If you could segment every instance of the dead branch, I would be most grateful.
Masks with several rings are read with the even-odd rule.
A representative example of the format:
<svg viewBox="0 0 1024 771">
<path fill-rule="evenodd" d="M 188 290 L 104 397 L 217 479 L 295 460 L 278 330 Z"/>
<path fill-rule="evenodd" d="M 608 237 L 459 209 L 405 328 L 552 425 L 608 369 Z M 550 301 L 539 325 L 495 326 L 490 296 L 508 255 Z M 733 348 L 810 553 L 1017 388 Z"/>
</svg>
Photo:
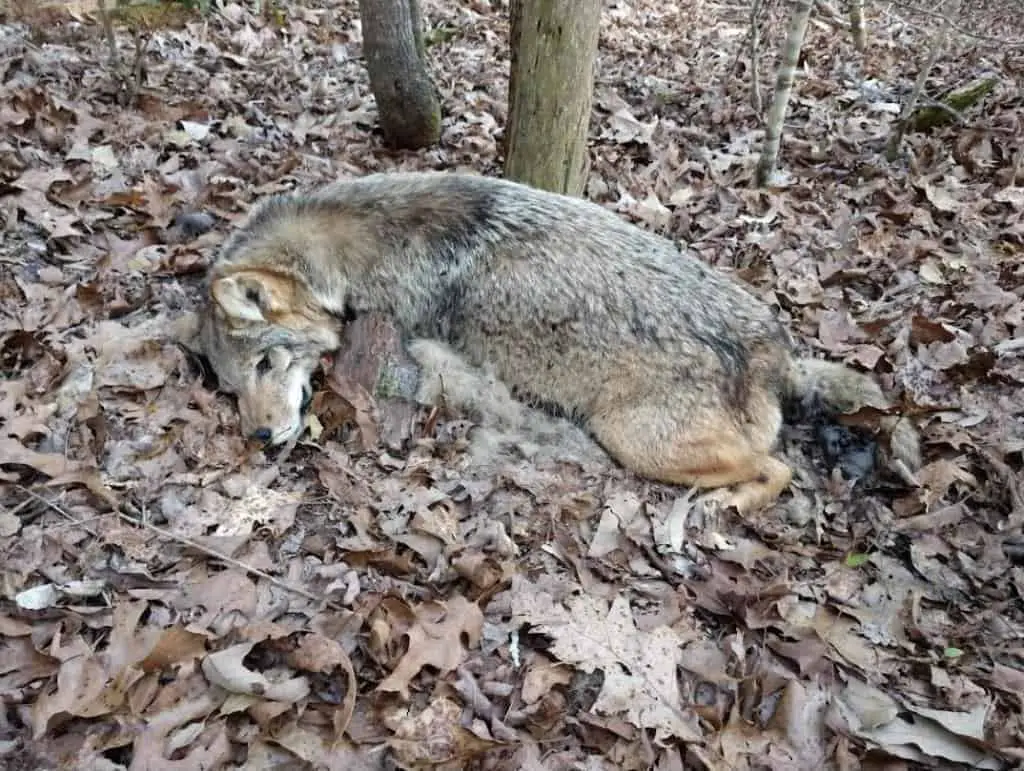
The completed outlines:
<svg viewBox="0 0 1024 771">
<path fill-rule="evenodd" d="M 118 101 L 125 106 L 135 103 L 145 77 L 145 57 L 152 37 L 138 24 L 131 24 L 134 49 L 134 55 L 130 66 L 124 66 L 118 51 L 113 23 L 113 15 L 107 7 L 106 0 L 97 0 L 97 6 L 108 51 L 108 66 L 115 83 Z"/>
<path fill-rule="evenodd" d="M 941 20 L 949 25 L 950 31 L 963 36 L 993 44 L 1003 48 L 1024 48 L 1024 39 L 1006 39 L 982 34 L 971 31 L 957 24 L 953 18 L 955 14 L 945 14 L 942 9 L 936 10 L 929 9 L 903 2 L 894 3 L 892 7 L 903 9 Z"/>
<path fill-rule="evenodd" d="M 1014 164 L 1005 187 L 1011 187 L 1016 186 L 1018 179 L 1022 177 L 1022 170 L 1024 170 L 1024 149 L 1021 149 L 1017 154 Z"/>
<path fill-rule="evenodd" d="M 152 37 L 145 31 L 136 26 L 132 30 L 134 49 L 134 57 L 130 67 L 118 67 L 114 75 L 118 80 L 118 98 L 124 106 L 135 105 L 145 77 L 145 57 Z"/>
<path fill-rule="evenodd" d="M 301 596 L 320 606 L 342 611 L 343 607 L 290 582 L 276 577 L 260 569 L 200 543 L 190 538 L 158 527 L 150 523 L 144 512 L 139 512 L 133 505 L 120 502 L 112 493 L 103 499 L 114 508 L 113 514 L 127 524 L 148 530 L 156 536 L 190 548 L 264 580 L 284 590 Z M 77 526 L 83 526 L 84 522 L 62 508 L 58 504 L 19 484 L 18 487 L 38 502 L 50 508 Z M 100 517 L 92 517 L 90 521 Z"/>
<path fill-rule="evenodd" d="M 886 151 L 886 157 L 889 162 L 895 161 L 898 156 L 901 143 L 917 104 L 923 92 L 926 81 L 942 52 L 953 25 L 952 19 L 959 12 L 960 0 L 951 0 L 952 7 L 949 14 L 943 16 L 944 24 L 935 32 L 929 45 L 928 57 L 925 64 L 919 72 L 913 91 L 905 102 L 899 118 L 887 144 Z"/>
<path fill-rule="evenodd" d="M 848 22 L 842 17 L 840 13 L 825 0 L 815 0 L 813 8 L 817 15 L 821 17 L 823 21 L 835 28 L 845 30 L 849 28 Z"/>
</svg>

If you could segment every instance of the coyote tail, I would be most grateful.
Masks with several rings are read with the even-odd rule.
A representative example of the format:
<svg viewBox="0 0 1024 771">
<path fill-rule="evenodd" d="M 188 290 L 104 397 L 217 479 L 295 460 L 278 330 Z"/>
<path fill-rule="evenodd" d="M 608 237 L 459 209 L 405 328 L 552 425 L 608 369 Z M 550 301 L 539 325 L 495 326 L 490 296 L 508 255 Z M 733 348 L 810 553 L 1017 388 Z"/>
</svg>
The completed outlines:
<svg viewBox="0 0 1024 771">
<path fill-rule="evenodd" d="M 889 408 L 890 404 L 876 381 L 870 376 L 838 363 L 808 358 L 795 358 L 789 372 L 788 399 L 800 412 L 812 415 L 819 411 L 831 415 L 854 413 L 865 406 L 883 410 Z M 903 464 L 908 472 L 916 471 L 922 464 L 919 434 L 911 421 L 903 416 L 887 415 L 880 420 L 881 429 L 888 435 L 889 455 L 892 460 Z"/>
</svg>

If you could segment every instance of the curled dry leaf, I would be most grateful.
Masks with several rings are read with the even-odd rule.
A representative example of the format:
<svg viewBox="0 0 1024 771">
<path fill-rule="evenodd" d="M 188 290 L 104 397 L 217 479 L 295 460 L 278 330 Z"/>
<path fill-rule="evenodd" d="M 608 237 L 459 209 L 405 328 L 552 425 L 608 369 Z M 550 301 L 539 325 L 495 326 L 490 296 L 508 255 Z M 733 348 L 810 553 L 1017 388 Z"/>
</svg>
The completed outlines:
<svg viewBox="0 0 1024 771">
<path fill-rule="evenodd" d="M 302 636 L 297 647 L 288 657 L 289 662 L 298 669 L 320 674 L 332 674 L 339 669 L 345 674 L 344 699 L 340 708 L 336 710 L 332 719 L 335 739 L 340 739 L 351 719 L 355 707 L 358 688 L 358 683 L 352 663 L 342 646 L 336 641 L 319 634 L 312 633 Z"/>
<path fill-rule="evenodd" d="M 527 704 L 533 704 L 552 690 L 554 686 L 566 686 L 572 681 L 572 668 L 565 664 L 537 661 L 525 672 L 522 690 L 522 699 Z"/>
<path fill-rule="evenodd" d="M 144 671 L 151 672 L 163 670 L 177 663 L 199 658 L 206 653 L 206 637 L 202 635 L 179 626 L 163 629 L 153 647 L 138 664 Z"/>
<path fill-rule="evenodd" d="M 283 677 L 272 679 L 246 667 L 243 661 L 257 643 L 246 643 L 233 646 L 209 655 L 202 661 L 202 670 L 211 683 L 233 693 L 261 697 L 269 700 L 290 703 L 298 702 L 309 694 L 310 686 L 307 677 Z"/>
<path fill-rule="evenodd" d="M 300 725 L 296 722 L 290 721 L 275 731 L 267 740 L 280 746 L 298 758 L 326 771 L 383 771 L 386 767 L 383 755 L 377 748 L 361 749 L 354 744 L 343 739 L 332 738 L 307 725 Z M 258 760 L 258 755 L 250 754 L 250 760 Z M 280 764 L 284 759 L 274 759 Z"/>
<path fill-rule="evenodd" d="M 883 750 L 890 755 L 921 763 L 949 762 L 992 771 L 1005 768 L 1005 763 L 979 746 L 978 740 L 983 739 L 983 723 L 989 704 L 983 704 L 967 712 L 949 712 L 924 709 L 901 704 L 873 686 L 853 678 L 839 694 L 830 709 L 832 725 Z"/>
</svg>

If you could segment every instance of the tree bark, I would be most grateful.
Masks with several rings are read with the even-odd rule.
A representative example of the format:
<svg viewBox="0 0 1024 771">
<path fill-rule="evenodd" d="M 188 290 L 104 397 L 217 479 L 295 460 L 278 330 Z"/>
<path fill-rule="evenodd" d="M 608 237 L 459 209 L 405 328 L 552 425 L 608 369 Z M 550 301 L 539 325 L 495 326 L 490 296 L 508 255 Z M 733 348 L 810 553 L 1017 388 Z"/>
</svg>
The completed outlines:
<svg viewBox="0 0 1024 771">
<path fill-rule="evenodd" d="M 509 116 L 506 132 L 505 177 L 549 191 L 578 195 L 583 192 L 588 168 L 587 138 L 591 109 L 601 7 L 601 0 L 511 0 L 511 66 L 509 92 Z"/>
<path fill-rule="evenodd" d="M 358 429 L 363 450 L 373 449 L 379 441 L 391 451 L 399 451 L 410 437 L 418 408 L 415 399 L 421 368 L 403 347 L 401 336 L 392 319 L 382 314 L 363 314 L 347 324 L 327 382 L 328 389 L 351 407 L 350 413 L 340 412 L 341 417 L 354 423 Z"/>
<path fill-rule="evenodd" d="M 866 51 L 866 33 L 863 15 L 863 0 L 848 0 L 849 4 L 848 12 L 852 36 L 854 44 L 857 50 L 862 53 Z"/>
<path fill-rule="evenodd" d="M 757 184 L 762 187 L 768 185 L 775 171 L 780 148 L 785 117 L 804 40 L 809 17 L 815 0 L 797 0 L 793 9 L 790 26 L 777 76 L 774 96 L 766 127 L 765 142 L 757 169 Z"/>
<path fill-rule="evenodd" d="M 359 0 L 364 53 L 371 86 L 377 105 L 381 129 L 387 142 L 393 146 L 404 149 L 418 149 L 436 143 L 440 137 L 441 123 L 441 110 L 438 96 L 427 70 L 423 53 L 418 0 Z"/>
</svg>

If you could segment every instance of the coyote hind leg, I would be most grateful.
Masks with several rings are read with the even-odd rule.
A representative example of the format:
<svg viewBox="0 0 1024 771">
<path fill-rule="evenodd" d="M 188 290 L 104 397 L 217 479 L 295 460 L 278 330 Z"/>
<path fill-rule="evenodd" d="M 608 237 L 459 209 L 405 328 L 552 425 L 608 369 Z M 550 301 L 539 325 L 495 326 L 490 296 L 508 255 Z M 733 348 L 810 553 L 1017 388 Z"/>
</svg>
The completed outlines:
<svg viewBox="0 0 1024 771">
<path fill-rule="evenodd" d="M 704 496 L 705 501 L 716 502 L 725 508 L 733 506 L 742 514 L 754 512 L 764 508 L 774 502 L 789 485 L 792 479 L 792 471 L 785 463 L 770 455 L 762 455 L 759 460 L 759 470 L 753 479 L 735 484 L 730 488 L 719 488 Z"/>
<path fill-rule="evenodd" d="M 729 415 L 721 411 L 710 410 L 678 420 L 665 408 L 639 406 L 594 417 L 589 423 L 591 431 L 604 448 L 623 466 L 643 476 L 659 481 L 706 489 L 717 488 L 706 497 L 727 507 L 732 505 L 741 513 L 749 513 L 765 507 L 776 500 L 792 481 L 792 470 L 770 454 L 781 420 L 777 414 L 767 414 L 761 424 L 751 424 L 749 434 L 739 430 Z"/>
</svg>

